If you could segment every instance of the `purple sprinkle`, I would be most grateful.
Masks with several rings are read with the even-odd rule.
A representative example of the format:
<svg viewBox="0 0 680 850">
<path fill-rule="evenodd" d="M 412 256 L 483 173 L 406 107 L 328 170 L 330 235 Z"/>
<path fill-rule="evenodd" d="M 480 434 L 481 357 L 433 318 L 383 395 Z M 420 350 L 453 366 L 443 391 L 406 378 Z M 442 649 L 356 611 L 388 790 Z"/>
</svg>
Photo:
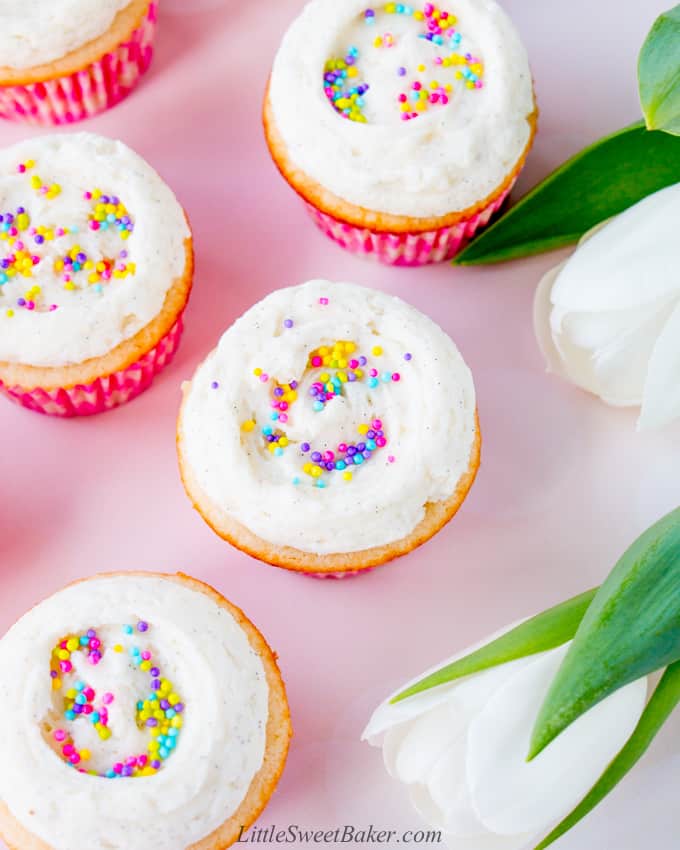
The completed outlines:
<svg viewBox="0 0 680 850">
<path fill-rule="evenodd" d="M 318 452 L 313 452 L 311 456 L 311 460 L 315 463 L 317 463 L 321 461 L 322 457 L 322 455 Z"/>
<path fill-rule="evenodd" d="M 356 447 L 352 445 L 347 447 L 347 455 L 351 456 L 350 457 L 354 456 L 357 452 L 357 447 Z"/>
<path fill-rule="evenodd" d="M 412 359 L 412 355 L 411 353 L 408 353 L 404 354 L 404 360 L 409 361 L 413 360 Z"/>
<path fill-rule="evenodd" d="M 214 390 L 219 388 L 219 382 L 215 381 L 214 380 L 211 384 L 211 388 Z"/>
<path fill-rule="evenodd" d="M 361 366 L 365 366 L 367 363 L 367 359 L 366 357 L 362 355 L 359 359 L 359 362 Z"/>
<path fill-rule="evenodd" d="M 36 234 L 34 238 L 35 243 L 38 244 L 43 244 L 45 240 L 45 237 L 40 234 Z"/>
<path fill-rule="evenodd" d="M 174 710 L 178 713 L 182 713 L 184 710 L 184 704 L 180 702 L 174 706 Z"/>
<path fill-rule="evenodd" d="M 22 297 L 20 297 L 17 301 L 18 306 L 22 307 L 26 305 L 26 300 Z"/>
<path fill-rule="evenodd" d="M 328 462 L 324 465 L 328 472 L 329 471 L 333 471 L 335 468 L 335 464 L 332 462 Z"/>
<path fill-rule="evenodd" d="M 283 396 L 284 392 L 283 388 L 281 387 L 276 387 L 274 390 L 274 395 L 278 397 L 279 397 Z"/>
<path fill-rule="evenodd" d="M 313 397 L 317 396 L 319 391 L 316 387 L 312 386 L 309 391 L 309 395 Z"/>
<path fill-rule="evenodd" d="M 296 390 L 298 386 L 298 382 L 294 380 L 289 383 L 292 390 Z"/>
<path fill-rule="evenodd" d="M 157 678 L 151 681 L 151 688 L 154 692 L 155 691 L 159 690 L 161 686 L 161 680 Z"/>
<path fill-rule="evenodd" d="M 123 767 L 121 774 L 125 777 L 129 777 L 131 776 L 133 772 L 133 768 L 127 765 Z"/>
<path fill-rule="evenodd" d="M 51 678 L 57 678 L 57 673 L 55 670 L 51 670 L 50 673 Z"/>
<path fill-rule="evenodd" d="M 78 714 L 82 713 L 83 709 L 82 705 L 78 705 L 77 703 L 73 705 L 73 709 L 72 710 L 77 714 Z"/>
<path fill-rule="evenodd" d="M 365 460 L 369 460 L 372 455 L 372 453 L 370 450 L 366 450 L 363 452 L 363 456 Z"/>
<path fill-rule="evenodd" d="M 142 633 L 148 631 L 149 626 L 147 622 L 143 621 L 140 621 L 137 626 L 138 631 Z"/>
<path fill-rule="evenodd" d="M 357 451 L 361 453 L 362 452 L 364 451 L 366 447 L 365 443 L 361 442 L 359 443 L 358 443 L 356 447 Z"/>
<path fill-rule="evenodd" d="M 151 765 L 154 769 L 158 770 L 161 766 L 161 762 L 158 760 L 153 760 L 152 762 L 151 760 Z"/>
<path fill-rule="evenodd" d="M 160 702 L 160 706 L 164 711 L 170 708 L 170 704 L 166 699 L 162 699 Z"/>
<path fill-rule="evenodd" d="M 303 442 L 300 447 L 303 453 L 307 453 L 310 449 L 310 444 L 307 442 Z"/>
<path fill-rule="evenodd" d="M 91 629 L 89 629 L 86 634 L 87 634 L 87 637 L 91 639 L 97 636 L 95 630 Z"/>
<path fill-rule="evenodd" d="M 406 75 L 407 71 L 405 67 L 400 67 L 398 70 L 398 75 L 402 77 Z"/>
<path fill-rule="evenodd" d="M 147 719 L 146 724 L 147 727 L 152 728 L 157 727 L 158 723 L 158 721 L 156 718 L 152 717 Z"/>
<path fill-rule="evenodd" d="M 160 672 L 159 668 L 155 667 L 152 667 L 150 671 L 150 675 L 155 678 L 159 676 Z"/>
<path fill-rule="evenodd" d="M 17 214 L 20 215 L 25 213 L 25 208 L 22 206 L 21 206 L 17 208 Z"/>
<path fill-rule="evenodd" d="M 293 320 L 292 320 L 288 318 L 284 320 L 284 326 L 287 328 L 292 328 L 294 324 Z"/>
</svg>

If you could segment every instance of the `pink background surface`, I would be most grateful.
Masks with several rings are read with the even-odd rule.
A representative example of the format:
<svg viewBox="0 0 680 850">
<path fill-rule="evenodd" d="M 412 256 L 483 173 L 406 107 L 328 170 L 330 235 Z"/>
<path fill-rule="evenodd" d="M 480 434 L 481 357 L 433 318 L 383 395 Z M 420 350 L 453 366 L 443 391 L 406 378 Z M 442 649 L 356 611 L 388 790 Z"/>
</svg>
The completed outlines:
<svg viewBox="0 0 680 850">
<path fill-rule="evenodd" d="M 184 570 L 213 584 L 247 612 L 278 652 L 288 688 L 296 733 L 284 779 L 259 824 L 333 827 L 343 823 L 399 829 L 420 826 L 401 789 L 384 775 L 379 753 L 357 741 L 373 706 L 404 679 L 502 625 L 598 583 L 638 532 L 680 501 L 680 480 L 672 460 L 679 428 L 645 436 L 635 434 L 633 412 L 614 410 L 545 374 L 531 328 L 531 297 L 541 273 L 561 258 L 558 254 L 488 269 L 389 270 L 346 255 L 313 229 L 302 207 L 271 166 L 260 129 L 259 110 L 270 62 L 285 26 L 302 6 L 302 0 L 238 3 L 227 0 L 162 0 L 157 59 L 144 84 L 124 105 L 80 127 L 123 139 L 148 159 L 170 183 L 189 212 L 195 231 L 198 267 L 185 340 L 176 360 L 148 393 L 124 408 L 90 420 L 55 421 L 0 403 L 0 628 L 2 632 L 31 605 L 73 579 L 110 569 Z M 438 320 L 457 342 L 476 376 L 484 444 L 481 476 L 457 518 L 429 544 L 405 558 L 364 577 L 343 582 L 309 580 L 262 565 L 217 540 L 190 507 L 178 478 L 173 433 L 181 385 L 237 315 L 274 288 L 298 283 L 313 277 L 353 281 L 398 294 Z M 635 75 L 636 53 L 649 26 L 669 0 L 621 3 L 616 0 L 505 0 L 530 50 L 541 114 L 538 139 L 515 197 L 584 144 L 639 117 Z M 680 756 L 678 718 L 665 728 L 647 758 L 608 802 L 560 844 L 565 850 L 671 848 L 680 830 L 680 813 L 675 802 Z M 4 124 L 0 129 L 0 144 L 8 144 L 36 131 Z"/>
</svg>

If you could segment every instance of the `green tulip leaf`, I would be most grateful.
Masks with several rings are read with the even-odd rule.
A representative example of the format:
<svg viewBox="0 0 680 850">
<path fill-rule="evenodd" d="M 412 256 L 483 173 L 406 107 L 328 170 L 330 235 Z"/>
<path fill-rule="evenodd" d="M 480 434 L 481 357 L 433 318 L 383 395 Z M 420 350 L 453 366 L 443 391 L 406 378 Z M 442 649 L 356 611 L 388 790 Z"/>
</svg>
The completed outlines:
<svg viewBox="0 0 680 850">
<path fill-rule="evenodd" d="M 629 740 L 607 768 L 593 788 L 581 802 L 534 850 L 543 850 L 563 835 L 588 814 L 610 793 L 642 757 L 665 722 L 680 701 L 680 661 L 668 667 L 654 692 Z"/>
<path fill-rule="evenodd" d="M 661 130 L 676 135 L 680 135 L 680 4 L 660 16 L 654 24 L 641 50 L 638 65 L 638 74 L 640 98 L 647 128 L 651 130 Z"/>
<path fill-rule="evenodd" d="M 595 589 L 568 600 L 529 619 L 484 646 L 444 667 L 419 681 L 391 699 L 395 703 L 414 695 L 435 687 L 502 664 L 561 646 L 573 638 L 586 612 L 596 593 Z"/>
<path fill-rule="evenodd" d="M 662 519 L 640 536 L 622 557 L 597 593 L 580 624 L 573 641 L 550 687 L 538 714 L 530 745 L 529 759 L 533 758 L 580 716 L 621 687 L 680 659 L 680 507 Z"/>
<path fill-rule="evenodd" d="M 628 208 L 654 192 L 680 181 L 680 138 L 661 132 L 648 132 L 642 122 L 600 140 L 565 163 L 525 196 L 494 224 L 485 230 L 459 254 L 454 263 L 464 265 L 496 263 L 549 251 L 576 242 L 591 228 Z"/>
</svg>

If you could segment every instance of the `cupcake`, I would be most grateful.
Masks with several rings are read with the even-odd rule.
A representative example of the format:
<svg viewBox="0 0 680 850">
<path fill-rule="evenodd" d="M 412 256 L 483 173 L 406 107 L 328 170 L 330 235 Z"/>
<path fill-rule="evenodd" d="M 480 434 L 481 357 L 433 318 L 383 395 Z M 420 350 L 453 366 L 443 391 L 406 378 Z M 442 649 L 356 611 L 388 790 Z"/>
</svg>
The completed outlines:
<svg viewBox="0 0 680 850">
<path fill-rule="evenodd" d="M 318 576 L 342 576 L 369 569 L 406 553 L 428 540 L 456 513 L 473 482 L 479 464 L 480 440 L 472 375 L 453 342 L 435 323 L 398 298 L 354 285 L 312 281 L 303 285 L 276 291 L 245 313 L 229 330 L 186 385 L 178 425 L 178 451 L 182 479 L 192 503 L 215 532 L 240 549 L 272 565 Z"/>
<path fill-rule="evenodd" d="M 133 90 L 151 63 L 158 5 L 157 0 L 50 0 L 49 3 L 32 2 L 5 4 L 0 9 L 0 117 L 16 121 L 51 125 L 69 123 L 95 115 L 115 105 Z"/>
<path fill-rule="evenodd" d="M 124 144 L 88 133 L 37 138 L 0 151 L 0 392 L 30 409 L 63 417 L 103 412 L 140 394 L 175 354 L 182 332 L 182 316 L 192 286 L 193 252 L 190 229 L 183 211 L 172 192 L 153 169 Z"/>
<path fill-rule="evenodd" d="M 95 577 L 72 585 L 37 605 L 16 623 L 0 641 L 0 714 L 5 735 L 0 762 L 0 834 L 12 850 L 69 850 L 85 846 L 90 850 L 186 850 L 222 850 L 238 840 L 266 806 L 283 769 L 291 733 L 285 690 L 276 661 L 264 638 L 243 613 L 210 587 L 188 576 L 145 573 L 120 573 Z"/>
<path fill-rule="evenodd" d="M 521 170 L 533 140 L 537 115 L 527 54 L 512 23 L 494 0 L 456 0 L 442 5 L 389 3 L 367 8 L 366 0 L 312 0 L 289 29 L 275 59 L 264 104 L 264 128 L 270 152 L 282 175 L 305 202 L 319 228 L 346 249 L 396 265 L 417 265 L 449 259 L 500 209 Z"/>
</svg>

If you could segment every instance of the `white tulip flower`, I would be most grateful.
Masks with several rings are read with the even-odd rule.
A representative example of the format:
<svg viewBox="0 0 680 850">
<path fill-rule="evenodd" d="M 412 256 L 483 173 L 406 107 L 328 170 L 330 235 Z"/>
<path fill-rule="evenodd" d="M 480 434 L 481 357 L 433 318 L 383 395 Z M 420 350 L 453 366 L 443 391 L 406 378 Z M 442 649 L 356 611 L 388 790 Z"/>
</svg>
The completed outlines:
<svg viewBox="0 0 680 850">
<path fill-rule="evenodd" d="M 641 406 L 639 429 L 658 427 L 680 417 L 680 183 L 651 195 L 585 236 L 571 257 L 545 275 L 536 294 L 534 313 L 536 334 L 550 370 L 615 406 Z"/>
<path fill-rule="evenodd" d="M 362 737 L 382 748 L 387 772 L 408 786 L 410 800 L 426 822 L 442 832 L 448 846 L 457 850 L 521 850 L 549 831 L 581 801 L 631 735 L 645 706 L 647 687 L 646 677 L 622 688 L 580 717 L 531 762 L 527 762 L 531 734 L 540 706 L 569 646 L 513 661 L 415 695 L 393 704 L 388 700 L 375 711 Z"/>
</svg>

